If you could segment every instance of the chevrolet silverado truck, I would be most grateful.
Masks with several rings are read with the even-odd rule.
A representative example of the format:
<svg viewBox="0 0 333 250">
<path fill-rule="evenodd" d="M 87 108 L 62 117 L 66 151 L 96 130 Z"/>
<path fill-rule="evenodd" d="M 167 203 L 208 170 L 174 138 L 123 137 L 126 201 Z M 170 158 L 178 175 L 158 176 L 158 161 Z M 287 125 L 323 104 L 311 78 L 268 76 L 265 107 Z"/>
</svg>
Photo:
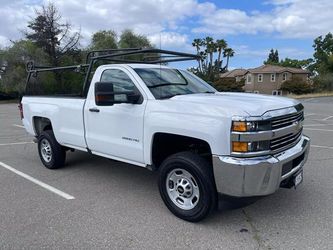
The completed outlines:
<svg viewBox="0 0 333 250">
<path fill-rule="evenodd" d="M 304 109 L 299 101 L 287 98 L 246 93 L 221 93 L 190 72 L 165 66 L 166 63 L 184 60 L 200 60 L 197 55 L 154 49 L 130 49 L 118 51 L 111 50 L 94 52 L 87 57 L 87 64 L 53 68 L 35 66 L 32 62 L 27 67 L 28 73 L 27 88 L 20 105 L 22 119 L 25 129 L 36 138 L 40 160 L 46 168 L 53 169 L 61 167 L 65 164 L 66 152 L 77 150 L 124 162 L 158 172 L 158 186 L 161 197 L 168 209 L 175 215 L 187 221 L 200 221 L 216 208 L 219 193 L 227 196 L 241 197 L 265 196 L 275 192 L 281 187 L 296 187 L 303 179 L 303 166 L 308 158 L 310 139 L 303 134 Z M 54 78 L 43 78 L 46 85 L 52 81 L 60 85 L 63 78 L 59 77 L 61 69 L 81 73 L 84 79 L 81 93 L 74 94 L 62 93 L 58 89 L 52 94 L 42 92 L 46 89 L 35 80 L 43 73 L 58 72 Z M 149 53 L 156 53 L 144 58 Z M 104 65 L 101 61 L 109 62 Z"/>
</svg>

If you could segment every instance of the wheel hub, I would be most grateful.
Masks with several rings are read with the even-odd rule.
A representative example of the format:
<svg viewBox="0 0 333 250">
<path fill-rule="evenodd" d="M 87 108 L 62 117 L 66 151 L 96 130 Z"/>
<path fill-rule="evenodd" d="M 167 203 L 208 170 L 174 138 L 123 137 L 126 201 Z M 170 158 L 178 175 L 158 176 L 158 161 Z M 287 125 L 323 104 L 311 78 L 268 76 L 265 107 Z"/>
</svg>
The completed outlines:
<svg viewBox="0 0 333 250">
<path fill-rule="evenodd" d="M 189 198 L 192 194 L 193 187 L 192 186 L 188 179 L 183 178 L 178 180 L 176 185 L 177 187 L 177 189 L 176 189 L 179 195 L 184 197 Z"/>
<path fill-rule="evenodd" d="M 187 210 L 193 209 L 197 204 L 199 200 L 200 196 L 199 192 L 199 188 L 196 181 L 192 175 L 187 171 L 183 169 L 174 169 L 168 174 L 166 183 L 167 191 L 169 197 L 173 202 L 177 206 L 182 209 Z"/>
<path fill-rule="evenodd" d="M 41 154 L 45 162 L 49 163 L 52 159 L 52 151 L 51 146 L 48 140 L 44 139 L 41 142 L 40 148 Z"/>
</svg>

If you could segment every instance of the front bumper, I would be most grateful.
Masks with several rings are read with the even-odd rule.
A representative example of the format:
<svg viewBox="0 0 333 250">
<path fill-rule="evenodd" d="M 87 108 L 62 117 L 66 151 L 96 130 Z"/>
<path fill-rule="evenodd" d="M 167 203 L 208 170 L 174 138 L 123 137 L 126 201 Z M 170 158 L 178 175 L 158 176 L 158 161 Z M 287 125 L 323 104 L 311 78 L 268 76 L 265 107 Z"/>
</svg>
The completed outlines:
<svg viewBox="0 0 333 250">
<path fill-rule="evenodd" d="M 300 141 L 293 147 L 280 153 L 274 155 L 250 158 L 239 158 L 227 156 L 219 156 L 213 155 L 213 168 L 217 190 L 219 193 L 232 196 L 239 197 L 261 196 L 274 193 L 280 186 L 281 182 L 287 179 L 302 168 L 306 161 L 308 156 L 310 145 L 310 139 L 303 135 Z M 289 172 L 285 173 L 281 172 L 285 164 L 290 164 L 295 162 L 297 163 Z M 302 159 L 300 162 L 296 159 L 301 159 Z"/>
</svg>

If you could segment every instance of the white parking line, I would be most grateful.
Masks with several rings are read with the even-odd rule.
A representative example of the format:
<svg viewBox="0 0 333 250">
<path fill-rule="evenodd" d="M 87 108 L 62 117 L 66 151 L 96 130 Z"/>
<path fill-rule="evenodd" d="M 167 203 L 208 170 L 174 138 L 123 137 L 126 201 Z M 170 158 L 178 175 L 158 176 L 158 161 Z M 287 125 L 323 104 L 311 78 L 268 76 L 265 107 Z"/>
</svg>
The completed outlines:
<svg viewBox="0 0 333 250">
<path fill-rule="evenodd" d="M 17 145 L 31 144 L 35 142 L 30 141 L 32 142 L 23 142 L 9 143 L 0 144 L 0 146 L 4 146 Z"/>
<path fill-rule="evenodd" d="M 333 149 L 333 147 L 327 146 L 313 145 L 311 145 L 311 147 L 318 148 L 332 149 Z"/>
<path fill-rule="evenodd" d="M 21 128 L 24 128 L 24 126 L 22 125 L 13 124 L 13 126 Z"/>
<path fill-rule="evenodd" d="M 68 200 L 75 199 L 75 197 L 68 194 L 47 184 L 34 178 L 6 164 L 2 162 L 0 162 L 0 166 L 1 166 L 6 169 L 36 184 L 43 188 L 60 196 Z"/>
<path fill-rule="evenodd" d="M 313 128 L 309 128 L 305 127 L 304 129 L 307 130 L 316 131 L 320 131 L 333 132 L 333 130 L 319 129 Z"/>
<path fill-rule="evenodd" d="M 329 116 L 323 119 L 321 120 L 325 121 L 330 119 L 333 118 L 333 116 Z"/>
<path fill-rule="evenodd" d="M 303 125 L 303 127 L 314 126 L 332 126 L 333 124 L 310 124 L 306 125 Z"/>
</svg>

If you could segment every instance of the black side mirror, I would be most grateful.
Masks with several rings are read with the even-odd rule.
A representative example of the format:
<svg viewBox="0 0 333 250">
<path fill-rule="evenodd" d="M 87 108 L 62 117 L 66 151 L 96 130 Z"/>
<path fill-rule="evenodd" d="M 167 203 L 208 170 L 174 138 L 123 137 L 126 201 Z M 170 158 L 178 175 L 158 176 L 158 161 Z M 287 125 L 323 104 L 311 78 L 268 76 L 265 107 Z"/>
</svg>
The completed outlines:
<svg viewBox="0 0 333 250">
<path fill-rule="evenodd" d="M 110 106 L 114 104 L 125 103 L 130 103 L 135 104 L 140 103 L 141 97 L 140 93 L 135 91 L 127 90 L 116 90 L 113 83 L 109 82 L 96 82 L 95 85 L 95 99 L 96 105 L 101 106 Z"/>
</svg>

